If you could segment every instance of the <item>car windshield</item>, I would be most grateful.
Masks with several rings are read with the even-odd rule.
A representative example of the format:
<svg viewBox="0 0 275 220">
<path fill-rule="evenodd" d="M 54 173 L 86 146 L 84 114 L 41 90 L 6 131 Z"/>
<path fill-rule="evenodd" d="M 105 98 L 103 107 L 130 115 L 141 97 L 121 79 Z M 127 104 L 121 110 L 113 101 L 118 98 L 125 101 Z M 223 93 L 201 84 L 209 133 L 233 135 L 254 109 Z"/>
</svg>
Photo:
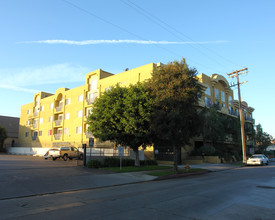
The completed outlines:
<svg viewBox="0 0 275 220">
<path fill-rule="evenodd" d="M 263 158 L 263 156 L 259 155 L 254 155 L 250 158 L 254 158 L 252 159 L 257 158 Z"/>
</svg>

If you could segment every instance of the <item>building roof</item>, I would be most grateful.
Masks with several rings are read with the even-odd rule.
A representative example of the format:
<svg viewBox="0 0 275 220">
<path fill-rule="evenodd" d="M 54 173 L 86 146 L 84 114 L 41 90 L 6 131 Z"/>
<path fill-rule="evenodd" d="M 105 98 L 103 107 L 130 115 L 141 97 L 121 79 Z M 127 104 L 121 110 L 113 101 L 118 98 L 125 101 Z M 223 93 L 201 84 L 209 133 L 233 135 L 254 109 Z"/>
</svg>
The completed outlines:
<svg viewBox="0 0 275 220">
<path fill-rule="evenodd" d="M 4 127 L 6 129 L 8 137 L 13 138 L 18 138 L 19 126 L 19 118 L 15 117 L 3 116 L 0 115 L 0 126 Z"/>
</svg>

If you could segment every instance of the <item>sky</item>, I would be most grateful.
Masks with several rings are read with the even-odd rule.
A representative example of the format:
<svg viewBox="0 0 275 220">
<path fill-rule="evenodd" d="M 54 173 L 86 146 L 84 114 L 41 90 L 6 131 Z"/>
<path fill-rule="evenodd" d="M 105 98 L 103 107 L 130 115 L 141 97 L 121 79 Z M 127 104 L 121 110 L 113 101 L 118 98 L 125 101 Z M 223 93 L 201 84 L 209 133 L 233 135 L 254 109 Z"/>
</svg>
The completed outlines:
<svg viewBox="0 0 275 220">
<path fill-rule="evenodd" d="M 274 87 L 275 75 L 272 66 L 275 62 L 275 0 L 269 0 L 168 0 L 63 0 L 0 0 L 0 115 L 20 117 L 20 109 L 22 105 L 32 102 L 34 94 L 39 91 L 54 93 L 59 87 L 74 88 L 85 84 L 85 75 L 89 72 L 100 69 L 116 74 L 122 72 L 127 68 L 132 69 L 149 63 L 168 62 L 185 58 L 189 66 L 197 69 L 198 74 L 203 73 L 209 75 L 216 73 L 226 77 L 229 83 L 235 83 L 234 79 L 228 78 L 227 73 L 247 67 L 249 72 L 240 76 L 240 82 L 249 81 L 241 85 L 241 93 L 242 101 L 246 101 L 250 107 L 254 108 L 253 116 L 256 124 L 261 124 L 264 131 L 275 137 L 274 96 Z M 238 98 L 236 87 L 232 87 L 234 91 L 234 99 Z"/>
</svg>

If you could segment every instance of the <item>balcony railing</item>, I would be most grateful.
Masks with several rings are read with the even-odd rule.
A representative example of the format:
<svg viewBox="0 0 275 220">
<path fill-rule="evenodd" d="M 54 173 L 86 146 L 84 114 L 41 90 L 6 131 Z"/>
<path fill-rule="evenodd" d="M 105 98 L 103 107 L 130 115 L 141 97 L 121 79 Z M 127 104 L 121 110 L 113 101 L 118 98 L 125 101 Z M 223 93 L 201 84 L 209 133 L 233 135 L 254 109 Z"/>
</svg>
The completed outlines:
<svg viewBox="0 0 275 220">
<path fill-rule="evenodd" d="M 38 126 L 38 124 L 33 124 L 33 128 L 36 129 Z"/>
<path fill-rule="evenodd" d="M 55 140 L 60 140 L 61 136 L 61 134 L 54 134 Z"/>
<path fill-rule="evenodd" d="M 34 112 L 33 116 L 34 114 L 34 117 L 37 117 L 39 114 L 39 112 Z"/>
<path fill-rule="evenodd" d="M 94 137 L 92 133 L 87 131 L 84 133 L 86 134 L 86 138 L 90 138 Z"/>
<path fill-rule="evenodd" d="M 55 126 L 60 126 L 63 120 L 61 119 L 57 120 L 55 120 Z"/>
<path fill-rule="evenodd" d="M 56 110 L 57 112 L 62 111 L 63 108 L 63 104 L 60 104 L 60 105 L 56 107 Z"/>
</svg>

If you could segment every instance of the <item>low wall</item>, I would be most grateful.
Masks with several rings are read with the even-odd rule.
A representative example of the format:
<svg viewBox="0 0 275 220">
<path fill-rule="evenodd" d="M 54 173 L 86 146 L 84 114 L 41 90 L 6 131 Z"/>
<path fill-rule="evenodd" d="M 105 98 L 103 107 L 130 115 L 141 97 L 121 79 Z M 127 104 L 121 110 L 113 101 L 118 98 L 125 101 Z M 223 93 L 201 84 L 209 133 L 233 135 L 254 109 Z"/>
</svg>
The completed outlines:
<svg viewBox="0 0 275 220">
<path fill-rule="evenodd" d="M 40 148 L 24 147 L 10 147 L 6 149 L 9 154 L 24 155 L 28 155 L 39 156 L 44 156 L 46 153 L 50 148 Z"/>
<path fill-rule="evenodd" d="M 49 149 L 53 149 L 51 148 L 43 148 L 23 147 L 10 147 L 8 148 L 7 149 L 7 153 L 11 154 L 20 155 L 27 155 L 40 156 L 44 156 Z M 86 152 L 86 156 L 89 157 L 95 156 L 96 157 L 109 157 L 116 156 L 118 155 L 118 151 L 117 149 L 109 148 L 88 148 Z M 125 157 L 129 157 L 133 159 L 135 158 L 135 155 L 133 151 L 125 149 L 124 153 Z M 144 160 L 144 152 L 143 150 L 139 150 L 139 156 L 140 160 Z M 81 151 L 83 151 L 82 147 L 78 149 Z"/>
</svg>

